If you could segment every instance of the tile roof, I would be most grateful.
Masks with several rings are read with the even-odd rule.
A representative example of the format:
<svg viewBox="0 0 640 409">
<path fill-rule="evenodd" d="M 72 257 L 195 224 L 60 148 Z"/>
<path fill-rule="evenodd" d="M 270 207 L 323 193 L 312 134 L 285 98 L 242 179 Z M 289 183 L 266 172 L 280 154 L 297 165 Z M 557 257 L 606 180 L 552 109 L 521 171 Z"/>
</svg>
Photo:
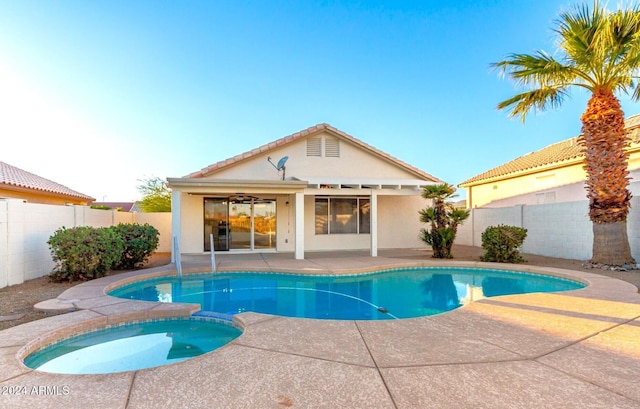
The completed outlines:
<svg viewBox="0 0 640 409">
<path fill-rule="evenodd" d="M 466 185 L 476 185 L 490 179 L 515 176 L 519 174 L 558 165 L 584 161 L 584 156 L 578 143 L 579 135 L 578 136 L 550 145 L 542 149 L 522 156 L 511 161 L 475 176 L 459 184 L 460 188 Z M 640 145 L 640 115 L 635 115 L 625 120 L 625 125 L 631 141 L 632 146 Z"/>
<path fill-rule="evenodd" d="M 96 199 L 80 193 L 60 184 L 8 164 L 4 162 L 0 161 L 0 188 L 4 184 L 49 193 L 92 201 Z"/>
<path fill-rule="evenodd" d="M 323 131 L 328 131 L 389 161 L 407 170 L 424 179 L 436 182 L 442 182 L 433 176 L 386 153 L 360 140 L 325 123 L 321 123 L 256 148 L 222 161 L 217 162 L 200 170 L 185 176 L 187 178 L 198 178 L 205 177 L 214 172 L 264 153 L 269 152 L 286 144 L 303 139 L 308 136 Z"/>
</svg>

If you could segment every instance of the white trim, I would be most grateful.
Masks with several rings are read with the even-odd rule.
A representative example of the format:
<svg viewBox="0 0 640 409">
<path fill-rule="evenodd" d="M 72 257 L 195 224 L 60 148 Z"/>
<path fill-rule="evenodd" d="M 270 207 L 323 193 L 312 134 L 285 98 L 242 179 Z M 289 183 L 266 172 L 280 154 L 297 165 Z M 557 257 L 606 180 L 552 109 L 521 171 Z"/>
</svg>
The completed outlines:
<svg viewBox="0 0 640 409">
<path fill-rule="evenodd" d="M 326 177 L 322 178 L 312 177 L 301 177 L 299 181 L 307 181 L 307 189 L 376 189 L 399 190 L 405 189 L 414 190 L 422 190 L 424 186 L 436 184 L 435 182 L 417 179 L 378 179 L 356 178 L 334 178 Z"/>
<path fill-rule="evenodd" d="M 378 222 L 377 224 L 378 206 L 377 195 L 376 191 L 372 189 L 370 196 L 370 241 L 371 245 L 370 250 L 370 255 L 373 257 L 377 257 L 378 253 Z"/>
<path fill-rule="evenodd" d="M 305 194 L 302 192 L 295 192 L 295 209 L 294 213 L 295 221 L 295 259 L 299 260 L 304 259 L 304 237 L 305 233 L 304 222 L 304 200 Z"/>
<path fill-rule="evenodd" d="M 177 241 L 181 241 L 181 222 L 182 218 L 181 209 L 181 191 L 177 190 L 172 190 L 171 203 L 172 214 L 171 227 L 172 225 L 171 232 L 172 237 L 177 237 Z M 171 246 L 171 262 L 176 262 L 176 255 L 174 251 L 174 246 Z"/>
</svg>

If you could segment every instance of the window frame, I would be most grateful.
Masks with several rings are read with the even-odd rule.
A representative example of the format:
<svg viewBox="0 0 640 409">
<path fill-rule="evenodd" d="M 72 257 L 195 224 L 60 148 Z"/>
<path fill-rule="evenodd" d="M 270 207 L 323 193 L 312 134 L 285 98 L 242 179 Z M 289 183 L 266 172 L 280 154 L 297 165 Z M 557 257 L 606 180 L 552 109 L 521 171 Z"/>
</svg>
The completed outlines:
<svg viewBox="0 0 640 409">
<path fill-rule="evenodd" d="M 365 235 L 371 234 L 370 227 L 371 223 L 370 218 L 370 211 L 365 211 L 364 206 L 370 206 L 371 201 L 369 196 L 315 196 L 314 201 L 314 218 L 315 224 L 314 235 L 342 235 L 346 234 Z M 355 211 L 350 215 L 355 216 L 355 220 L 352 222 L 356 231 L 336 231 L 336 225 L 332 230 L 332 225 L 335 221 L 333 215 L 335 208 L 332 204 L 332 201 L 339 201 L 351 200 L 355 202 Z M 326 210 L 326 214 L 318 214 L 319 204 Z M 325 218 L 318 223 L 319 217 Z"/>
</svg>

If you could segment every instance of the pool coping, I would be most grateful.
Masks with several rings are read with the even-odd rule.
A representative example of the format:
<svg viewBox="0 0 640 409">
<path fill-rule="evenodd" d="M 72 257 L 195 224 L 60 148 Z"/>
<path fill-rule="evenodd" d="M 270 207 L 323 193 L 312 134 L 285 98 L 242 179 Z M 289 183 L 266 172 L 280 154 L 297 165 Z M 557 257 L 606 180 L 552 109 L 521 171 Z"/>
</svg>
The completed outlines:
<svg viewBox="0 0 640 409">
<path fill-rule="evenodd" d="M 259 271 L 352 274 L 381 269 L 443 265 L 461 267 L 488 268 L 539 273 L 577 280 L 589 284 L 585 288 L 561 293 L 503 296 L 480 300 L 446 314 L 395 321 L 338 321 L 280 317 L 253 313 L 239 314 L 233 317 L 245 328 L 241 336 L 218 350 L 184 362 L 121 374 L 101 375 L 102 379 L 115 384 L 106 407 L 152 407 L 159 402 L 152 397 L 159 387 L 149 380 L 174 387 L 172 374 L 188 373 L 201 366 L 209 368 L 216 363 L 249 361 L 273 376 L 268 380 L 251 368 L 242 368 L 241 376 L 265 386 L 252 393 L 222 379 L 217 380 L 231 391 L 238 389 L 244 393 L 210 397 L 221 407 L 285 407 L 290 401 L 299 406 L 312 401 L 319 406 L 334 407 L 346 404 L 355 407 L 424 407 L 426 397 L 454 387 L 464 375 L 425 388 L 424 380 L 446 367 L 453 372 L 465 367 L 495 375 L 496 367 L 517 373 L 552 374 L 550 383 L 565 381 L 593 396 L 572 397 L 571 406 L 560 391 L 545 398 L 556 404 L 561 400 L 564 407 L 597 407 L 603 395 L 621 407 L 640 407 L 640 395 L 629 380 L 640 373 L 640 348 L 629 336 L 615 337 L 617 333 L 640 334 L 640 295 L 632 284 L 584 271 L 495 263 L 374 258 L 317 259 L 312 261 L 280 260 L 247 260 L 238 255 L 218 271 Z M 124 273 L 80 284 L 65 291 L 57 300 L 66 305 L 71 304 L 76 311 L 25 324 L 0 332 L 0 385 L 36 383 L 45 379 L 77 385 L 94 382 L 93 376 L 42 374 L 25 367 L 20 360 L 28 344 L 37 345 L 56 336 L 104 325 L 135 320 L 190 316 L 200 306 L 124 300 L 106 295 L 106 290 L 124 281 L 175 273 L 175 265 L 156 268 Z M 41 396 L 11 395 L 8 407 L 21 407 L 31 402 L 58 404 L 73 394 L 72 407 L 85 407 L 97 398 L 76 385 L 68 393 L 44 401 Z M 620 362 L 620 373 L 601 379 L 589 365 L 581 369 L 569 357 L 577 351 L 587 351 L 594 363 L 604 360 Z M 290 377 L 316 378 L 319 373 L 327 375 L 325 393 L 317 395 L 318 386 L 312 381 L 313 393 Z M 448 353 L 437 334 L 450 341 L 456 338 L 451 331 L 467 334 L 460 351 Z M 182 273 L 202 272 L 207 263 L 204 257 L 188 259 Z M 533 385 L 483 383 L 484 390 L 496 388 L 504 392 Z M 202 395 L 211 395 L 210 391 L 179 381 L 183 388 L 199 393 L 192 406 L 198 407 Z M 294 375 L 282 372 L 281 360 L 295 366 Z M 419 342 L 420 337 L 431 341 L 432 352 Z M 354 384 L 333 381 L 340 373 Z M 366 385 L 352 377 L 359 374 L 370 382 Z M 405 335 L 394 344 L 388 338 Z M 282 393 L 270 394 L 270 389 L 282 389 Z M 309 334 L 315 334 L 312 342 L 305 342 Z M 307 371 L 300 361 L 314 368 Z M 495 334 L 486 333 L 488 328 L 496 329 Z M 473 316 L 485 325 L 473 323 Z M 459 397 L 460 406 L 467 398 Z M 517 308 L 515 316 L 509 308 Z M 478 386 L 468 385 L 471 391 Z"/>
</svg>

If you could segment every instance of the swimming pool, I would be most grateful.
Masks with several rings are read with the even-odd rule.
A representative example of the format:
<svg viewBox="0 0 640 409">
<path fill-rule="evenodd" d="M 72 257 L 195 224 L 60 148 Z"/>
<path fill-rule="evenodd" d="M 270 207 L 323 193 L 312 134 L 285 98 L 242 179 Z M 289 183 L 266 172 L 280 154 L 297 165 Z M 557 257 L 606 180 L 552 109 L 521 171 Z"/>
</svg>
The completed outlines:
<svg viewBox="0 0 640 409">
<path fill-rule="evenodd" d="M 292 317 L 325 319 L 364 320 L 379 320 L 409 318 L 433 315 L 452 310 L 472 301 L 493 296 L 537 292 L 552 292 L 578 289 L 585 286 L 575 281 L 551 276 L 501 270 L 470 268 L 421 267 L 388 270 L 358 275 L 315 275 L 251 272 L 229 272 L 186 275 L 182 278 L 170 276 L 146 280 L 129 284 L 110 291 L 108 295 L 124 298 L 150 301 L 191 303 L 200 304 L 202 310 L 231 315 L 248 311 Z"/>
<path fill-rule="evenodd" d="M 28 355 L 24 360 L 25 366 L 44 372 L 63 374 L 97 374 L 121 372 L 148 368 L 183 361 L 216 349 L 230 342 L 241 334 L 241 330 L 229 324 L 213 320 L 190 318 L 176 318 L 133 322 L 97 329 L 54 342 Z"/>
</svg>

